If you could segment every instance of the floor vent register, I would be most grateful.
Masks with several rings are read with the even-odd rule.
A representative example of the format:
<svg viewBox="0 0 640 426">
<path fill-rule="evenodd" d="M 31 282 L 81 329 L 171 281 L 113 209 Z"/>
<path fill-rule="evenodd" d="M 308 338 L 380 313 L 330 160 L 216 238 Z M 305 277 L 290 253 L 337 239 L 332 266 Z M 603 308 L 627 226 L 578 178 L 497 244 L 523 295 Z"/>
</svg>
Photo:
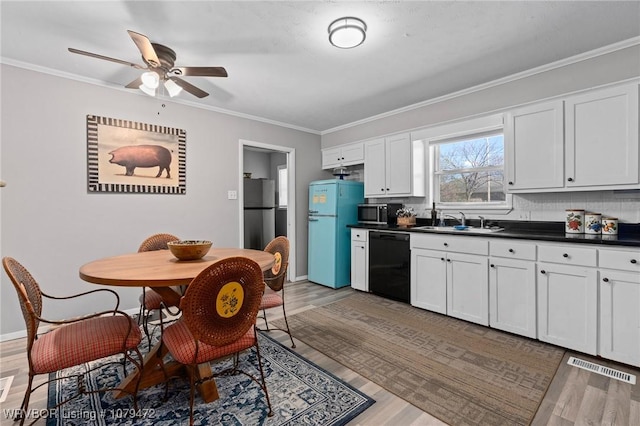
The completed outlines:
<svg viewBox="0 0 640 426">
<path fill-rule="evenodd" d="M 609 377 L 618 380 L 635 385 L 636 383 L 636 376 L 622 371 L 617 370 L 597 364 L 574 357 L 569 357 L 568 364 L 576 367 L 590 371 L 594 373 Z"/>
</svg>

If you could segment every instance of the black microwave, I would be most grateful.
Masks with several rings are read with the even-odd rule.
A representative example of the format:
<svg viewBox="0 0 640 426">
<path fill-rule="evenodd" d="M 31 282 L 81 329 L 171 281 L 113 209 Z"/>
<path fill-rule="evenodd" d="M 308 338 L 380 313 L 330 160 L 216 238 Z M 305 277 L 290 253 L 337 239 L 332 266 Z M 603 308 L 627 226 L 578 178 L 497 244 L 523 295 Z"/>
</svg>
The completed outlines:
<svg viewBox="0 0 640 426">
<path fill-rule="evenodd" d="M 372 204 L 358 204 L 358 222 L 364 224 L 378 224 L 382 225 L 391 224 L 395 224 L 397 219 L 397 210 L 402 208 L 402 203 L 390 203 L 376 204 L 370 203 Z"/>
</svg>

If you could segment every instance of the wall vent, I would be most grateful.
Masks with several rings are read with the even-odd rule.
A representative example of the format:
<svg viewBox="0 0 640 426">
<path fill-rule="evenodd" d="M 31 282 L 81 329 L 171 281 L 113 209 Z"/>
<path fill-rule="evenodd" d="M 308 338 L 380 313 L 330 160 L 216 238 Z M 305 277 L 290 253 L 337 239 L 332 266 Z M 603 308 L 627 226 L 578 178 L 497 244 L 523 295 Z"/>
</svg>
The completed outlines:
<svg viewBox="0 0 640 426">
<path fill-rule="evenodd" d="M 636 376 L 632 374 L 627 373 L 597 364 L 574 357 L 569 357 L 568 364 L 579 368 L 587 370 L 592 372 L 628 383 L 635 385 L 636 383 Z"/>
</svg>

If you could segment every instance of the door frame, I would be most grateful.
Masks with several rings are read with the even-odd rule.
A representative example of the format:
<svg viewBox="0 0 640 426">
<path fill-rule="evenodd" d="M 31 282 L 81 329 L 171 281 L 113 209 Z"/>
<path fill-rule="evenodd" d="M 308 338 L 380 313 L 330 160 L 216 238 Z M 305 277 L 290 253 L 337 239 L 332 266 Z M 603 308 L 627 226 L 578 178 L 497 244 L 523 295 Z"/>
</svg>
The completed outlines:
<svg viewBox="0 0 640 426">
<path fill-rule="evenodd" d="M 296 193 L 295 172 L 295 148 L 241 139 L 239 139 L 239 146 L 238 203 L 239 213 L 239 247 L 243 247 L 244 243 L 244 216 L 242 213 L 242 207 L 244 203 L 243 182 L 244 176 L 243 172 L 244 164 L 244 151 L 245 147 L 252 147 L 265 149 L 271 151 L 283 153 L 286 155 L 286 161 L 288 173 L 287 226 L 287 237 L 290 243 L 288 277 L 290 281 L 295 281 L 296 277 L 296 226 L 295 197 Z"/>
</svg>

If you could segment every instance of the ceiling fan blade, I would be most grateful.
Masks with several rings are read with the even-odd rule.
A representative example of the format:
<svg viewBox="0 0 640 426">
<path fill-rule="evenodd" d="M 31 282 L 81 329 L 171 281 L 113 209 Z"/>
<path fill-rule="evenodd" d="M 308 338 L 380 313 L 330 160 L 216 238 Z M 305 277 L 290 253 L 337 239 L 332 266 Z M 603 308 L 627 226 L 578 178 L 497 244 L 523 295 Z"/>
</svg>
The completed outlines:
<svg viewBox="0 0 640 426">
<path fill-rule="evenodd" d="M 72 48 L 67 48 L 70 52 L 95 58 L 109 61 L 117 63 L 124 65 L 130 66 L 137 69 L 145 69 L 147 68 L 137 64 L 131 63 L 126 61 L 105 56 L 93 53 Z"/>
<path fill-rule="evenodd" d="M 138 89 L 143 83 L 141 77 L 139 77 L 137 78 L 125 86 L 126 88 L 133 89 Z"/>
<path fill-rule="evenodd" d="M 142 55 L 143 60 L 152 67 L 157 67 L 161 65 L 160 61 L 155 50 L 150 41 L 145 35 L 128 30 L 130 36 L 140 51 Z"/>
<path fill-rule="evenodd" d="M 223 67 L 179 67 L 171 69 L 170 73 L 179 76 L 194 76 L 217 77 L 227 77 L 228 75 L 226 69 Z"/>
<path fill-rule="evenodd" d="M 209 95 L 208 93 L 187 82 L 186 81 L 176 77 L 170 77 L 170 80 L 174 81 L 176 84 L 186 91 L 199 98 L 203 98 Z"/>
</svg>

